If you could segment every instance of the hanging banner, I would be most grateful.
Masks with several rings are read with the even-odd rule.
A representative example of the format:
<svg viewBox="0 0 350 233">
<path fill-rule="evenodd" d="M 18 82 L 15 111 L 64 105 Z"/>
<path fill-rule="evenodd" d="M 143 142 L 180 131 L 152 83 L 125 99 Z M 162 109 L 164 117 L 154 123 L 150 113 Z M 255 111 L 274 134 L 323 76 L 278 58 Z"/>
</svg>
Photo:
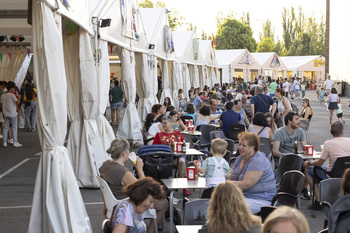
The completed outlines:
<svg viewBox="0 0 350 233">
<path fill-rule="evenodd" d="M 10 62 L 11 60 L 12 53 L 10 52 L 8 54 Z"/>
<path fill-rule="evenodd" d="M 325 65 L 325 61 L 323 60 L 314 60 L 314 67 L 326 66 Z"/>
<path fill-rule="evenodd" d="M 246 51 L 239 63 L 240 64 L 246 64 L 250 65 L 254 63 L 250 58 L 249 56 L 249 52 L 247 51 Z"/>
<path fill-rule="evenodd" d="M 18 51 L 18 56 L 20 60 L 21 57 L 21 51 Z"/>
<path fill-rule="evenodd" d="M 20 40 L 18 35 L 15 36 L 16 40 L 21 47 L 21 45 Z"/>
<path fill-rule="evenodd" d="M 30 56 L 30 49 L 27 49 L 27 56 Z"/>
<path fill-rule="evenodd" d="M 275 54 L 271 62 L 270 66 L 273 67 L 279 67 L 280 66 L 280 62 L 276 54 Z"/>
<path fill-rule="evenodd" d="M 140 24 L 139 19 L 140 19 L 137 1 L 135 0 L 128 1 L 124 0 L 122 0 L 121 3 L 122 14 L 123 26 L 123 36 L 134 39 L 135 40 L 139 40 L 139 33 L 138 35 L 139 30 L 139 26 Z"/>
<path fill-rule="evenodd" d="M 2 62 L 2 59 L 3 55 L 4 54 L 0 53 L 0 62 Z"/>
<path fill-rule="evenodd" d="M 199 49 L 199 41 L 198 39 L 194 39 L 193 42 L 193 48 L 194 56 L 194 60 L 197 60 L 198 59 Z"/>
</svg>

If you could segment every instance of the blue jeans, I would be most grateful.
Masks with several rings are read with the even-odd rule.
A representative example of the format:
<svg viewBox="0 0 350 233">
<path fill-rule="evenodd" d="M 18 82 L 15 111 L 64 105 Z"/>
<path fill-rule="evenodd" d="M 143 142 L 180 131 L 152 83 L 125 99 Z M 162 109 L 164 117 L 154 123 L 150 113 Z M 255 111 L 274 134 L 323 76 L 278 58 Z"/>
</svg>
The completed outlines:
<svg viewBox="0 0 350 233">
<path fill-rule="evenodd" d="M 30 106 L 28 106 L 25 110 L 25 117 L 26 125 L 27 129 L 31 129 L 35 130 L 36 128 L 36 108 L 37 100 L 33 100 L 35 101 L 32 101 Z M 31 118 L 31 122 L 30 119 L 30 114 L 32 114 Z"/>
<path fill-rule="evenodd" d="M 12 134 L 14 143 L 17 142 L 17 127 L 18 117 L 16 116 L 14 117 L 4 117 L 5 123 L 3 135 L 3 138 L 4 142 L 7 142 L 8 131 L 11 124 L 12 128 Z"/>
<path fill-rule="evenodd" d="M 322 180 L 327 179 L 329 178 L 325 172 L 321 170 L 317 170 L 317 173 L 318 177 L 322 179 Z M 311 166 L 308 168 L 308 172 L 311 177 L 315 176 L 314 175 L 313 170 L 314 166 Z M 327 170 L 327 167 L 325 166 L 321 166 L 322 169 L 323 167 L 323 169 Z"/>
</svg>

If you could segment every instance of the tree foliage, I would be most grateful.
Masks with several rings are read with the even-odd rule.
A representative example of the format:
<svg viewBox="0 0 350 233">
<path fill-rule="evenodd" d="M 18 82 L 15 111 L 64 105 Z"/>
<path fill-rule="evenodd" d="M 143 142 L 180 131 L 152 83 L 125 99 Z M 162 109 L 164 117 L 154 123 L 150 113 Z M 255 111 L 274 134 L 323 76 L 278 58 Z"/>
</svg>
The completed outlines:
<svg viewBox="0 0 350 233">
<path fill-rule="evenodd" d="M 202 31 L 201 36 L 201 40 L 208 40 L 208 36 L 206 32 L 203 30 Z"/>
<path fill-rule="evenodd" d="M 227 18 L 220 26 L 219 24 L 218 30 L 216 36 L 216 49 L 247 49 L 252 52 L 255 52 L 257 45 L 255 39 L 253 38 L 253 34 L 252 30 L 250 26 L 238 21 L 234 19 Z"/>
<path fill-rule="evenodd" d="M 193 27 L 192 23 L 190 23 L 188 29 L 187 27 L 187 31 L 196 31 L 197 30 L 197 26 L 195 24 Z"/>
<path fill-rule="evenodd" d="M 264 22 L 262 26 L 263 28 L 262 34 L 261 32 L 259 36 L 260 41 L 264 39 L 265 38 L 271 38 L 273 42 L 274 40 L 275 29 L 272 25 L 271 21 L 268 19 L 267 18 L 265 25 Z"/>
<path fill-rule="evenodd" d="M 274 42 L 271 37 L 266 37 L 262 39 L 258 44 L 257 48 L 257 52 L 270 52 L 274 50 L 275 46 Z"/>
<path fill-rule="evenodd" d="M 148 0 L 145 0 L 141 2 L 140 1 L 139 6 L 141 8 L 154 8 L 154 5 L 152 1 Z"/>
</svg>

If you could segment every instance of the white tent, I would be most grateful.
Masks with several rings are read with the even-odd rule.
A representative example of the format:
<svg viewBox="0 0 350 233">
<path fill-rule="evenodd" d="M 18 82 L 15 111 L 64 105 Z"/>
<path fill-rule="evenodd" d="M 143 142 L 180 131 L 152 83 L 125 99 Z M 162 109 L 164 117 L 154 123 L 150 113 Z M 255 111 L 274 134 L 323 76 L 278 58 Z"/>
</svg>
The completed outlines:
<svg viewBox="0 0 350 233">
<path fill-rule="evenodd" d="M 286 66 L 288 72 L 292 72 L 293 76 L 302 77 L 304 76 L 304 72 L 314 72 L 317 74 L 313 77 L 316 81 L 320 78 L 324 77 L 325 73 L 325 57 L 319 55 L 315 55 L 313 56 L 292 56 L 280 57 Z"/>
<path fill-rule="evenodd" d="M 177 86 L 177 78 L 173 74 L 172 70 L 173 65 L 172 64 L 176 58 L 172 48 L 172 33 L 169 24 L 168 15 L 168 10 L 165 8 L 141 8 L 140 11 L 148 43 L 149 43 L 149 58 L 154 64 L 159 58 L 159 63 L 161 68 L 163 89 L 162 95 L 160 101 L 163 104 L 165 97 L 169 97 L 173 106 L 177 107 L 179 105 L 178 103 L 177 92 L 173 92 L 173 87 Z M 139 101 L 139 110 L 140 118 L 143 121 L 145 121 L 146 114 L 151 112 L 151 106 L 158 101 L 153 101 L 152 104 L 142 110 L 140 106 L 142 106 Z M 157 93 L 158 86 L 157 85 L 157 73 L 152 71 L 151 82 L 153 83 L 153 87 L 157 87 L 157 89 L 152 89 L 152 96 L 155 97 Z M 147 83 L 148 88 L 152 86 Z"/>
<path fill-rule="evenodd" d="M 280 71 L 282 72 L 282 77 L 283 79 L 287 77 L 287 72 L 286 74 L 287 69 L 286 65 L 283 62 L 275 52 L 267 52 L 265 53 L 251 53 L 252 56 L 257 60 L 260 65 L 261 63 L 261 69 L 259 73 L 263 76 L 271 76 L 273 80 L 274 79 L 277 80 L 279 70 Z"/>
<path fill-rule="evenodd" d="M 88 12 L 88 5 L 86 1 L 69 1 L 68 6 L 59 1 L 33 1 L 33 31 L 34 71 L 36 76 L 38 91 L 38 125 L 38 129 L 43 152 L 39 164 L 34 192 L 31 216 L 28 232 L 92 232 L 89 219 L 87 215 L 81 195 L 78 187 L 67 151 L 64 145 L 67 127 L 67 84 L 63 52 L 61 15 L 80 26 L 80 30 L 84 33 L 92 33 Z"/>
<path fill-rule="evenodd" d="M 192 86 L 196 88 L 200 86 L 199 77 L 199 70 L 198 66 L 203 66 L 204 64 L 203 57 L 199 48 L 199 41 L 194 31 L 174 31 L 173 34 L 174 44 L 175 48 L 177 68 L 179 69 L 180 78 L 182 82 L 179 87 L 185 91 L 183 96 L 188 98 L 188 91 Z"/>
<path fill-rule="evenodd" d="M 212 47 L 212 41 L 210 40 L 200 40 L 199 43 L 199 48 L 203 57 L 203 59 L 204 65 L 202 69 L 200 69 L 200 88 L 203 89 L 205 85 L 209 86 L 213 86 L 211 82 L 216 83 L 220 83 L 220 78 L 216 74 L 216 72 L 214 72 L 215 76 L 215 80 L 211 81 L 211 80 L 208 76 L 208 67 L 211 71 L 211 67 L 212 68 L 216 69 L 218 67 L 218 63 L 216 58 L 215 51 Z"/>
<path fill-rule="evenodd" d="M 250 72 L 252 70 L 257 70 L 261 69 L 261 66 L 255 58 L 251 55 L 247 49 L 236 49 L 234 50 L 216 50 L 216 56 L 218 63 L 219 68 L 222 70 L 222 82 L 232 82 L 232 78 L 236 76 L 235 73 L 238 70 L 243 70 L 244 81 L 251 81 Z"/>
</svg>

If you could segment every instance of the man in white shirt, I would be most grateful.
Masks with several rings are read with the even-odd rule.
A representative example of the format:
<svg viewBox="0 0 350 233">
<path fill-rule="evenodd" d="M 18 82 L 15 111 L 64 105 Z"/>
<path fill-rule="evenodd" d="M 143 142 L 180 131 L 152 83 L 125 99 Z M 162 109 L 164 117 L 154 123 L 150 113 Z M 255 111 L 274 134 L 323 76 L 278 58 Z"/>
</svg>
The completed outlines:
<svg viewBox="0 0 350 233">
<path fill-rule="evenodd" d="M 329 74 L 327 81 L 326 79 L 325 83 L 324 89 L 326 89 L 327 96 L 328 95 L 330 91 L 334 84 L 334 81 L 332 80 L 330 75 Z"/>
<path fill-rule="evenodd" d="M 287 80 L 287 78 L 285 78 L 283 82 L 282 87 L 284 90 L 286 94 L 286 97 L 288 97 L 288 95 L 290 88 L 290 84 Z"/>
<path fill-rule="evenodd" d="M 7 88 L 8 92 L 2 95 L 1 94 L 0 102 L 0 106 L 4 116 L 5 123 L 3 135 L 3 146 L 7 148 L 7 140 L 8 132 L 10 125 L 12 126 L 13 142 L 13 146 L 15 147 L 19 147 L 23 146 L 17 141 L 17 125 L 18 121 L 16 105 L 20 102 L 20 95 L 17 100 L 17 98 L 15 94 L 14 95 L 15 89 L 15 85 L 12 81 L 7 84 Z"/>
<path fill-rule="evenodd" d="M 300 96 L 300 80 L 298 76 L 295 81 L 294 79 L 295 91 L 295 95 L 296 99 L 301 99 Z"/>
</svg>

